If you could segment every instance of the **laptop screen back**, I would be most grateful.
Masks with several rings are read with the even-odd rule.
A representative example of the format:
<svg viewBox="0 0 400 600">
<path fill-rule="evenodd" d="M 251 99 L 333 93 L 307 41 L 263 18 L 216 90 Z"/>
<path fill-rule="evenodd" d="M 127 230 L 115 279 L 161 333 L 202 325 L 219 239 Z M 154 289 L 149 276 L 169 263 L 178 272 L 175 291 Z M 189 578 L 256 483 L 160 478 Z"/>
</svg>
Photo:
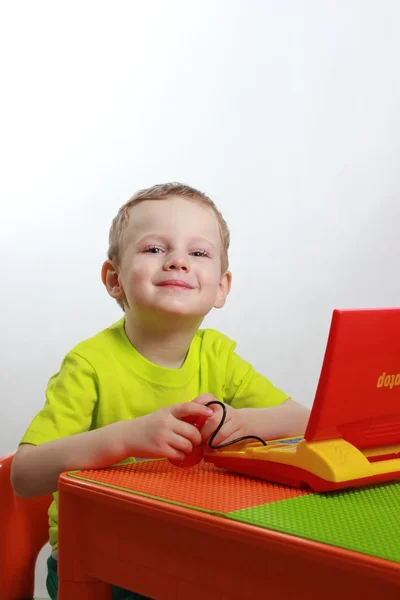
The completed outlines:
<svg viewBox="0 0 400 600">
<path fill-rule="evenodd" d="M 316 395 L 305 436 L 308 441 L 315 441 L 336 438 L 342 438 L 361 449 L 400 443 L 400 308 L 387 308 L 389 309 L 334 310 L 326 351 Z"/>
</svg>

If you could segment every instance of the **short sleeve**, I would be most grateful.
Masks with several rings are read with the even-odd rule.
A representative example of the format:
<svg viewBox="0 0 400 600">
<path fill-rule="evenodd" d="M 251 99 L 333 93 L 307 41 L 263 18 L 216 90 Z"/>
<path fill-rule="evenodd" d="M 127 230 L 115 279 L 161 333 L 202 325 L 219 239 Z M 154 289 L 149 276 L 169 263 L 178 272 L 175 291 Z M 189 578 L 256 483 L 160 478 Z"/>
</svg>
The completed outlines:
<svg viewBox="0 0 400 600">
<path fill-rule="evenodd" d="M 275 406 L 281 404 L 289 398 L 287 394 L 274 386 L 269 380 L 259 373 L 255 371 L 251 364 L 250 364 L 232 351 L 230 355 L 227 363 L 224 392 L 224 401 L 229 404 L 234 408 L 262 408 Z"/>
<path fill-rule="evenodd" d="M 35 416 L 20 443 L 28 443 L 36 445 L 52 440 L 65 437 L 90 430 L 98 396 L 98 390 L 96 374 L 92 366 L 83 358 L 74 352 L 70 352 L 65 358 L 59 371 L 50 379 L 46 392 L 46 403 L 39 413 Z"/>
</svg>

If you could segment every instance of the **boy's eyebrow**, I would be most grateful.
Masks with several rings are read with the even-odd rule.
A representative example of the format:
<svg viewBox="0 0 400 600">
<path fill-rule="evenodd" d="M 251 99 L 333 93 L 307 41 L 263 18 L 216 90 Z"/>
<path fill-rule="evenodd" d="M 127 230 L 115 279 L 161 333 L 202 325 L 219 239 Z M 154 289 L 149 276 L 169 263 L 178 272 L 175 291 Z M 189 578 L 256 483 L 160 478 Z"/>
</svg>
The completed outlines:
<svg viewBox="0 0 400 600">
<path fill-rule="evenodd" d="M 135 244 L 138 245 L 146 241 L 147 239 L 152 240 L 167 240 L 167 236 L 157 233 L 149 233 L 151 234 L 146 234 L 138 239 L 139 240 L 136 240 Z"/>
<path fill-rule="evenodd" d="M 205 242 L 214 248 L 215 248 L 214 244 L 211 243 L 207 238 L 201 237 L 197 237 L 192 239 L 193 242 L 199 241 L 201 242 Z"/>
</svg>

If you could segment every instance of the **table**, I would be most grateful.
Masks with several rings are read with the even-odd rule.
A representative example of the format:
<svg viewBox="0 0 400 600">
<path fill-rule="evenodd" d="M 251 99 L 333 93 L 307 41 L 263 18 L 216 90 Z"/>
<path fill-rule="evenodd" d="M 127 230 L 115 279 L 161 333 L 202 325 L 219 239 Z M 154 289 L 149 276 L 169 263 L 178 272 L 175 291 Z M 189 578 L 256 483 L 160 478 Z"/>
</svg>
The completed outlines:
<svg viewBox="0 0 400 600">
<path fill-rule="evenodd" d="M 400 527 L 397 523 L 400 512 L 400 484 L 391 484 L 350 492 L 319 495 L 219 471 L 212 465 L 202 464 L 192 469 L 177 469 L 165 461 L 153 461 L 98 470 L 62 474 L 59 481 L 59 600 L 110 600 L 111 583 L 160 600 L 239 600 L 273 598 L 302 600 L 322 597 L 326 600 L 354 598 L 396 600 L 400 597 Z M 297 535 L 288 533 L 288 527 L 296 527 Z M 265 526 L 254 525 L 258 518 Z"/>
</svg>

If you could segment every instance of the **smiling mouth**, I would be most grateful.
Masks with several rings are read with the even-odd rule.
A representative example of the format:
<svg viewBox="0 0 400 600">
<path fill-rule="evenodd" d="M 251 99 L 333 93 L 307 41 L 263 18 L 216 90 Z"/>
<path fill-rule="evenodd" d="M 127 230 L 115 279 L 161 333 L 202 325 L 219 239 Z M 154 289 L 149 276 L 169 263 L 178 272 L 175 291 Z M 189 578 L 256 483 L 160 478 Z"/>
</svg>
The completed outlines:
<svg viewBox="0 0 400 600">
<path fill-rule="evenodd" d="M 187 283 L 183 281 L 177 280 L 168 280 L 166 281 L 161 282 L 156 286 L 161 287 L 167 287 L 185 289 L 192 289 L 194 288 Z"/>
</svg>

